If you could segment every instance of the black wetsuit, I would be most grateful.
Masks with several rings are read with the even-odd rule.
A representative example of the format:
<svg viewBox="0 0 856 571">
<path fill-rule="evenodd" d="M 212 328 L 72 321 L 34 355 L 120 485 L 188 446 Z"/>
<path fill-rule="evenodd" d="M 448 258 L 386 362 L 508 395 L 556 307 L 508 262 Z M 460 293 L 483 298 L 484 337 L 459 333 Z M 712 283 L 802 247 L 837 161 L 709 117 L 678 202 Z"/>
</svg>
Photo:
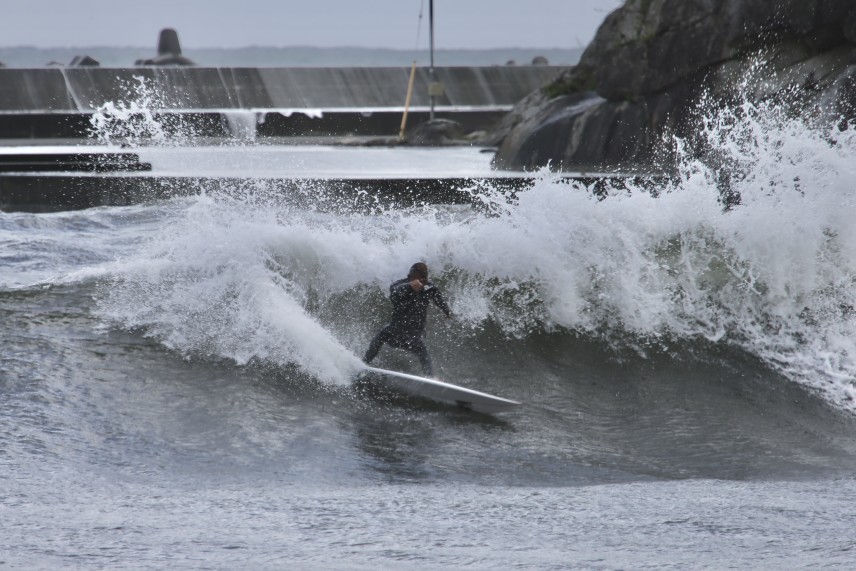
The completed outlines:
<svg viewBox="0 0 856 571">
<path fill-rule="evenodd" d="M 442 295 L 432 282 L 428 281 L 419 292 L 411 287 L 409 278 L 404 278 L 393 283 L 390 287 L 390 297 L 393 307 L 391 322 L 379 332 L 372 341 L 364 357 L 364 362 L 369 364 L 375 357 L 384 343 L 394 347 L 404 349 L 416 354 L 420 361 L 425 376 L 429 377 L 433 376 L 433 368 L 430 356 L 423 342 L 423 337 L 429 302 L 433 302 L 449 317 L 451 312 Z"/>
</svg>

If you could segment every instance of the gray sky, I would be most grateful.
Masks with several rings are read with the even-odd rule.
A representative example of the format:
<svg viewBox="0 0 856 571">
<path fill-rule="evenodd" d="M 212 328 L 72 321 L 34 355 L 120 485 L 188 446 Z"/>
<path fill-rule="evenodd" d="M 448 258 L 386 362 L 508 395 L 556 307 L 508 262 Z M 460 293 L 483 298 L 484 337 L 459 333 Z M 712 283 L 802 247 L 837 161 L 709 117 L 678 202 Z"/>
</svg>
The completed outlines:
<svg viewBox="0 0 856 571">
<path fill-rule="evenodd" d="M 408 49 L 428 46 L 428 0 L 0 0 L 0 46 L 74 47 L 83 46 L 155 46 L 160 28 L 176 28 L 183 48 L 303 45 L 325 47 L 350 46 Z M 435 49 L 474 49 L 500 47 L 572 48 L 586 46 L 607 14 L 622 4 L 622 0 L 434 0 Z M 420 6 L 423 14 L 420 27 Z"/>
</svg>

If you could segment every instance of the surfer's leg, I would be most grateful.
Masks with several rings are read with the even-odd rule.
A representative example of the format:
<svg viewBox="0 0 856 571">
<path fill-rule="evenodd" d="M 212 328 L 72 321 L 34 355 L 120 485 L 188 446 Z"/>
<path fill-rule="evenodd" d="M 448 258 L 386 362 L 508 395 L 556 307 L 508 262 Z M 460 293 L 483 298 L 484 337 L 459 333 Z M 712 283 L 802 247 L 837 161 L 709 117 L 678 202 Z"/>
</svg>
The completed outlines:
<svg viewBox="0 0 856 571">
<path fill-rule="evenodd" d="M 363 359 L 364 363 L 368 364 L 376 357 L 382 346 L 387 339 L 387 329 L 385 328 L 379 332 L 371 342 L 367 351 Z"/>
<path fill-rule="evenodd" d="M 425 377 L 433 377 L 433 364 L 429 353 L 424 343 L 421 339 L 417 339 L 410 342 L 409 350 L 416 354 L 420 361 L 423 371 Z"/>
</svg>

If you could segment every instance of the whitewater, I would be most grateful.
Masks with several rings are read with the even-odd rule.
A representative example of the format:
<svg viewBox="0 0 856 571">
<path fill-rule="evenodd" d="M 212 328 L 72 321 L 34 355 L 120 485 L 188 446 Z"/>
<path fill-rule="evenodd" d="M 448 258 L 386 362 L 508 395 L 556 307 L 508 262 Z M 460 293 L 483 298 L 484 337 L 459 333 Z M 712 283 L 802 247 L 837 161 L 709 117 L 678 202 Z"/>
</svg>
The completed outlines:
<svg viewBox="0 0 856 571">
<path fill-rule="evenodd" d="M 671 344 L 700 340 L 741 347 L 790 379 L 822 393 L 838 407 L 854 407 L 854 274 L 854 153 L 856 145 L 852 131 L 817 130 L 772 108 L 745 105 L 738 113 L 724 111 L 705 125 L 706 138 L 719 150 L 719 169 L 683 155 L 676 180 L 660 188 L 616 188 L 596 197 L 586 187 L 544 171 L 531 189 L 510 201 L 504 192 L 473 188 L 482 210 L 455 211 L 454 207 L 429 206 L 415 211 L 333 215 L 290 208 L 270 210 L 271 196 L 201 197 L 189 204 L 176 225 L 146 244 L 146 250 L 114 273 L 122 284 L 109 282 L 102 310 L 121 325 L 145 328 L 177 351 L 198 351 L 218 329 L 222 335 L 211 343 L 215 354 L 244 363 L 254 357 L 298 365 L 327 382 L 344 383 L 357 365 L 343 341 L 359 354 L 357 339 L 337 341 L 333 332 L 349 328 L 348 315 L 359 310 L 342 298 L 359 286 L 380 291 L 413 260 L 426 258 L 449 292 L 466 331 L 477 331 L 489 321 L 518 339 L 537 332 L 561 330 L 596 337 L 619 350 L 668 351 Z M 740 196 L 740 205 L 730 208 L 723 198 L 722 171 L 728 168 L 729 194 Z M 310 297 L 320 313 L 315 318 L 306 311 Z M 226 311 L 211 300 L 230 300 Z M 333 302 L 339 315 L 322 313 Z M 312 189 L 322 203 L 325 189 Z M 187 315 L 205 314 L 205 324 Z M 194 325 L 171 322 L 177 315 Z"/>
</svg>

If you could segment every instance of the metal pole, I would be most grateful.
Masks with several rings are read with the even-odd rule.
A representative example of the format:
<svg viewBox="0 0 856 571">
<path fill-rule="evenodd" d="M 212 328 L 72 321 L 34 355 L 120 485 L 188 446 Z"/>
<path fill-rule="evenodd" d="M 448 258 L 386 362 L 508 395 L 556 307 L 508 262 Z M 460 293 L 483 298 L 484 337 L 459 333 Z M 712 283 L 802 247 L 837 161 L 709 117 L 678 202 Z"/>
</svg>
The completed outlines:
<svg viewBox="0 0 856 571">
<path fill-rule="evenodd" d="M 429 117 L 432 122 L 434 118 L 435 96 L 433 95 L 434 73 L 434 37 L 433 6 L 433 0 L 429 0 L 429 32 L 430 54 L 429 83 L 430 105 L 430 113 Z"/>
<path fill-rule="evenodd" d="M 416 63 L 415 59 L 412 63 L 407 90 L 404 111 L 400 127 L 399 138 L 403 139 L 404 137 L 409 107 L 411 100 L 416 68 Z"/>
</svg>

